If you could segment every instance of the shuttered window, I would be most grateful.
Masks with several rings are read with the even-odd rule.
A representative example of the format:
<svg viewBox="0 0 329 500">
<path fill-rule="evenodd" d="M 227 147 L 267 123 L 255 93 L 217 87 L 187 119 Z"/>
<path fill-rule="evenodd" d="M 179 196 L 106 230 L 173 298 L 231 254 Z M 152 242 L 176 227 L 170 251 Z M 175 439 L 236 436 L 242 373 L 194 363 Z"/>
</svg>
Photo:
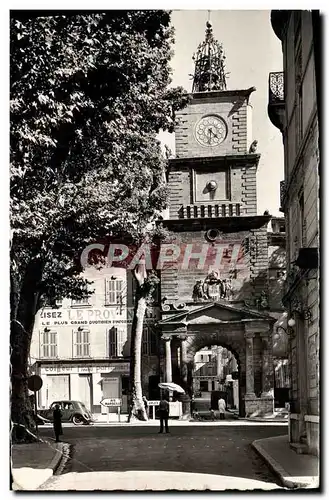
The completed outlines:
<svg viewBox="0 0 329 500">
<path fill-rule="evenodd" d="M 117 356 L 118 338 L 118 330 L 116 327 L 112 327 L 109 331 L 109 357 L 115 357 Z"/>
<path fill-rule="evenodd" d="M 145 355 L 153 355 L 157 354 L 157 338 L 153 328 L 148 326 L 145 326 L 143 330 L 142 345 L 142 354 Z"/>
<path fill-rule="evenodd" d="M 75 353 L 76 357 L 89 357 L 90 355 L 90 343 L 89 334 L 90 334 L 89 330 L 83 329 L 85 330 L 77 330 L 75 333 Z"/>
<path fill-rule="evenodd" d="M 117 356 L 123 356 L 123 349 L 125 344 L 127 340 L 127 330 L 125 327 L 117 328 Z"/>
<path fill-rule="evenodd" d="M 45 331 L 41 333 L 43 334 L 42 335 L 41 356 L 45 358 L 56 358 L 57 356 L 57 332 L 55 331 Z"/>
<path fill-rule="evenodd" d="M 106 279 L 105 282 L 105 305 L 120 305 L 122 302 L 123 280 L 117 280 Z"/>
<path fill-rule="evenodd" d="M 86 296 L 80 299 L 72 299 L 71 302 L 71 306 L 86 306 L 90 305 L 89 298 L 89 296 Z"/>
</svg>

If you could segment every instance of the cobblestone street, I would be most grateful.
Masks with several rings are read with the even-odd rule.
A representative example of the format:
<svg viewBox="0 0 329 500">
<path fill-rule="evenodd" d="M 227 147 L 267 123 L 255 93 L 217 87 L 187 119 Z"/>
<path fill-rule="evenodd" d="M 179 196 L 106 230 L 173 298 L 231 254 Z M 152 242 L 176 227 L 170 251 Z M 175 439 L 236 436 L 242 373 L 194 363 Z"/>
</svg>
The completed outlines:
<svg viewBox="0 0 329 500">
<path fill-rule="evenodd" d="M 240 480 L 242 488 L 275 487 L 277 480 L 251 447 L 252 440 L 269 436 L 286 434 L 286 426 L 259 425 L 255 426 L 242 425 L 192 426 L 185 427 L 172 424 L 169 435 L 157 435 L 158 427 L 99 427 L 65 428 L 63 440 L 72 444 L 72 456 L 66 465 L 62 476 L 55 476 L 43 486 L 43 489 L 57 489 L 72 488 L 79 488 L 79 481 L 83 480 L 84 474 L 77 475 L 71 473 L 95 473 L 89 476 L 88 489 L 116 489 L 115 484 L 109 484 L 109 475 L 103 476 L 96 473 L 107 471 L 119 472 L 130 471 L 171 471 L 177 473 L 186 473 L 216 475 L 219 482 L 221 477 L 230 478 L 232 488 L 239 488 Z M 42 435 L 51 437 L 51 430 L 42 429 Z M 261 481 L 265 485 L 258 485 L 257 481 Z"/>
</svg>

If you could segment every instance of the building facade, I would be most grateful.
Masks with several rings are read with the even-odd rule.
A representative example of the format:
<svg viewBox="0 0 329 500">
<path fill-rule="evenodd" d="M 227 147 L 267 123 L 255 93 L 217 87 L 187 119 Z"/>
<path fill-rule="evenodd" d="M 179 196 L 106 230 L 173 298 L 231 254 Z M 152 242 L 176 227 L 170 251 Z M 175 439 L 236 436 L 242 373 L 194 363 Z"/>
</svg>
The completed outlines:
<svg viewBox="0 0 329 500">
<path fill-rule="evenodd" d="M 320 162 L 319 143 L 320 128 L 318 103 L 319 67 L 321 60 L 319 49 L 321 38 L 319 15 L 318 11 L 285 11 L 272 11 L 271 18 L 272 28 L 282 42 L 283 62 L 283 72 L 269 74 L 269 98 L 268 113 L 272 123 L 282 131 L 285 163 L 285 177 L 281 184 L 281 209 L 284 213 L 286 220 L 287 254 L 287 276 L 285 281 L 283 301 L 287 312 L 286 328 L 289 332 L 289 361 L 292 383 L 290 394 L 290 417 L 289 438 L 292 446 L 303 452 L 318 453 L 319 446 L 319 299 L 318 255 L 319 239 L 319 166 Z"/>
<path fill-rule="evenodd" d="M 269 237 L 267 229 L 271 216 L 267 213 L 257 215 L 256 174 L 260 156 L 257 151 L 257 141 L 253 139 L 251 125 L 252 118 L 251 95 L 256 89 L 226 90 L 223 47 L 214 39 L 211 26 L 208 22 L 205 39 L 199 46 L 195 60 L 193 87 L 189 105 L 177 115 L 177 123 L 175 131 L 176 157 L 170 160 L 168 176 L 169 196 L 169 219 L 161 221 L 172 233 L 171 243 L 180 248 L 180 253 L 175 262 L 171 261 L 161 272 L 161 322 L 163 346 L 161 364 L 165 380 L 180 383 L 190 395 L 193 389 L 193 359 L 198 350 L 219 344 L 233 353 L 238 365 L 240 415 L 247 416 L 274 412 L 273 327 L 281 313 L 271 314 L 269 301 L 272 300 L 269 273 L 269 255 Z M 270 245 L 280 247 L 279 253 L 284 254 L 284 247 L 272 238 Z"/>
<path fill-rule="evenodd" d="M 120 398 L 122 402 L 121 412 L 126 414 L 129 385 L 130 361 L 130 335 L 132 322 L 134 301 L 134 284 L 130 270 L 115 267 L 98 270 L 93 267 L 87 267 L 83 276 L 94 283 L 90 286 L 94 293 L 84 299 L 79 300 L 63 299 L 56 309 L 46 307 L 38 312 L 33 334 L 31 348 L 31 363 L 35 372 L 43 378 L 43 385 L 38 395 L 38 407 L 47 409 L 53 401 L 64 399 L 80 400 L 96 415 L 107 414 L 107 407 L 100 405 L 103 398 Z M 158 341 L 154 326 L 159 317 L 159 308 L 156 304 L 146 312 L 142 346 L 143 366 L 142 377 L 145 394 L 156 400 L 160 392 L 157 386 L 159 382 Z M 109 412 L 116 412 L 118 408 L 112 407 Z"/>
</svg>

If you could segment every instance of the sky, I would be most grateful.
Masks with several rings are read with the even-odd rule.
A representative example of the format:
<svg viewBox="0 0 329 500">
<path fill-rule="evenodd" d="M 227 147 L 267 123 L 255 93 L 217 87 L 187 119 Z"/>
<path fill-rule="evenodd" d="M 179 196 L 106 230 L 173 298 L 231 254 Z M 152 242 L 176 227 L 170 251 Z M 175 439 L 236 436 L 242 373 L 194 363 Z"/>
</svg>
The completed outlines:
<svg viewBox="0 0 329 500">
<path fill-rule="evenodd" d="M 250 104 L 253 108 L 253 140 L 258 140 L 258 146 L 257 153 L 261 154 L 257 176 L 257 208 L 258 214 L 263 214 L 265 210 L 269 210 L 270 214 L 276 216 L 284 216 L 279 210 L 280 201 L 279 192 L 279 183 L 284 177 L 284 164 L 282 136 L 278 129 L 271 123 L 267 114 L 268 96 L 268 76 L 271 71 L 281 71 L 283 66 L 281 43 L 272 30 L 269 10 L 211 10 L 210 15 L 214 37 L 223 44 L 224 51 L 226 55 L 226 70 L 229 74 L 227 80 L 227 90 L 246 89 L 253 86 L 257 87 L 255 92 L 251 94 Z M 191 76 L 194 71 L 192 56 L 196 51 L 198 44 L 204 40 L 209 11 L 205 10 L 174 10 L 172 14 L 172 24 L 175 29 L 175 37 L 174 56 L 171 62 L 173 73 L 172 86 L 182 86 L 191 93 L 192 83 Z M 165 143 L 174 151 L 174 134 L 160 133 L 160 140 Z"/>
</svg>

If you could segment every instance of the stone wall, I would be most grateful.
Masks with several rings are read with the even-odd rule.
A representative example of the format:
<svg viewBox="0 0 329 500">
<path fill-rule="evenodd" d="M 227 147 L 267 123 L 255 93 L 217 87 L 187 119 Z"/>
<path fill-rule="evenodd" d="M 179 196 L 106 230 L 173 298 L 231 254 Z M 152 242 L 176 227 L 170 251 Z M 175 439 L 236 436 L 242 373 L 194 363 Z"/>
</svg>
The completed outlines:
<svg viewBox="0 0 329 500">
<path fill-rule="evenodd" d="M 217 92 L 215 96 L 199 97 L 193 97 L 191 103 L 183 110 L 177 113 L 177 125 L 175 129 L 175 149 L 177 158 L 190 157 L 221 156 L 232 154 L 245 154 L 249 145 L 247 145 L 247 108 L 246 97 L 230 96 L 222 92 L 220 97 Z M 195 134 L 195 127 L 199 120 L 204 116 L 213 114 L 218 115 L 223 118 L 227 126 L 227 135 L 225 140 L 217 147 L 206 147 L 201 145 L 196 141 Z"/>
<path fill-rule="evenodd" d="M 201 167 L 197 164 L 193 165 L 190 161 L 179 165 L 173 163 L 170 169 L 168 181 L 169 197 L 169 216 L 174 219 L 182 217 L 182 207 L 188 205 L 198 205 L 203 204 L 206 206 L 211 205 L 234 204 L 232 205 L 240 204 L 240 215 L 257 215 L 257 207 L 256 174 L 257 168 L 254 162 L 248 161 L 247 156 L 245 162 L 237 164 L 232 163 L 231 167 L 227 167 L 214 166 L 205 168 L 205 166 Z M 220 199 L 212 201 L 197 201 L 196 190 L 196 176 L 198 176 L 198 182 L 206 186 L 207 182 L 213 180 L 216 171 L 226 172 L 227 194 Z"/>
<path fill-rule="evenodd" d="M 247 300 L 250 306 L 255 306 L 257 300 L 264 291 L 268 297 L 268 254 L 266 225 L 259 229 L 229 233 L 222 232 L 216 240 L 210 243 L 206 238 L 206 230 L 184 231 L 173 234 L 170 242 L 178 245 L 181 250 L 181 255 L 177 260 L 164 268 L 161 273 L 161 297 L 173 302 L 178 301 L 191 302 L 194 286 L 198 280 L 203 281 L 211 270 L 218 271 L 221 279 L 231 279 L 233 293 L 232 300 L 241 301 Z M 187 265 L 183 265 L 188 246 L 192 244 L 192 253 L 202 255 L 203 249 L 202 245 L 207 245 L 205 261 L 203 266 L 202 260 L 196 258 L 190 259 Z M 218 253 L 218 245 L 224 249 L 219 266 L 215 266 Z"/>
</svg>

